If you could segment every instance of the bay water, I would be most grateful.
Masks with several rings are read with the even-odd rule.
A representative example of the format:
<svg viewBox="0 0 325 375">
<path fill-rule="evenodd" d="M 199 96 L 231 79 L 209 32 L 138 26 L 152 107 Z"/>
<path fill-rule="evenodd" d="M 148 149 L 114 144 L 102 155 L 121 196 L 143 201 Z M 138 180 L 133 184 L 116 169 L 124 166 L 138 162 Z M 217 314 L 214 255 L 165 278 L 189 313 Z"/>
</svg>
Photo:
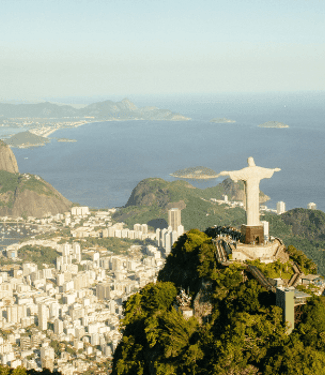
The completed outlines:
<svg viewBox="0 0 325 375">
<path fill-rule="evenodd" d="M 273 178 L 261 181 L 260 189 L 272 199 L 265 204 L 274 209 L 277 201 L 285 201 L 287 209 L 306 207 L 309 202 L 315 202 L 318 209 L 325 211 L 324 189 L 325 183 L 324 162 L 325 140 L 325 92 L 301 92 L 294 93 L 175 95 L 174 96 L 128 97 L 138 106 L 153 105 L 180 113 L 192 119 L 188 121 L 110 121 L 90 123 L 74 129 L 60 129 L 49 137 L 77 139 L 74 143 L 58 142 L 54 139 L 44 147 L 28 149 L 13 149 L 21 173 L 29 172 L 40 176 L 51 184 L 69 200 L 95 208 L 121 207 L 126 203 L 134 187 L 144 178 L 157 177 L 170 181 L 175 180 L 169 174 L 179 169 L 198 166 L 204 166 L 219 172 L 223 170 L 236 170 L 247 166 L 247 157 L 253 156 L 257 165 L 271 168 L 280 167 L 282 172 L 274 173 Z M 288 129 L 261 128 L 257 126 L 267 121 L 279 121 L 289 125 Z M 217 185 L 223 178 L 206 181 L 189 180 L 195 187 L 204 188 Z M 212 123 L 210 119 L 224 117 L 237 121 L 234 123 Z"/>
</svg>

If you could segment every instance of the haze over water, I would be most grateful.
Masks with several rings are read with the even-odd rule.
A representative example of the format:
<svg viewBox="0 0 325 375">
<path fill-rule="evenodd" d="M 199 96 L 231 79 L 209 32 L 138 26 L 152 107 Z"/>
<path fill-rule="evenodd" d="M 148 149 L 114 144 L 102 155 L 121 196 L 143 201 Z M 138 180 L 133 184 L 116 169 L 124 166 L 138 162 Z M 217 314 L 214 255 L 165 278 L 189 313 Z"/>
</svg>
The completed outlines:
<svg viewBox="0 0 325 375">
<path fill-rule="evenodd" d="M 159 97 L 129 97 L 137 106 L 155 105 L 161 108 L 167 108 L 193 118 L 189 121 L 174 122 L 160 121 L 113 121 L 88 124 L 75 129 L 57 131 L 51 136 L 76 139 L 77 143 L 61 143 L 54 140 L 46 146 L 33 149 L 13 149 L 16 156 L 21 174 L 27 172 L 39 175 L 50 183 L 71 201 L 97 208 L 124 206 L 134 188 L 143 178 L 158 177 L 171 181 L 176 180 L 168 175 L 181 168 L 203 166 L 211 168 L 218 172 L 222 170 L 235 170 L 247 166 L 247 157 L 253 156 L 257 165 L 271 168 L 278 167 L 283 170 L 270 179 L 261 181 L 261 190 L 273 199 L 266 204 L 274 209 L 277 201 L 283 200 L 289 209 L 297 207 L 307 207 L 308 202 L 315 202 L 318 208 L 325 211 L 324 190 L 325 178 L 323 161 L 324 157 L 325 131 L 324 125 L 325 111 L 323 107 L 325 92 L 306 92 L 304 93 L 255 94 L 184 95 Z M 275 120 L 289 125 L 290 129 L 268 129 L 258 128 L 258 124 Z M 221 179 L 202 182 L 190 180 L 191 184 L 201 188 L 217 185 Z M 231 124 L 218 124 L 208 122 L 215 117 L 219 118 L 224 117 L 238 121 Z"/>
</svg>

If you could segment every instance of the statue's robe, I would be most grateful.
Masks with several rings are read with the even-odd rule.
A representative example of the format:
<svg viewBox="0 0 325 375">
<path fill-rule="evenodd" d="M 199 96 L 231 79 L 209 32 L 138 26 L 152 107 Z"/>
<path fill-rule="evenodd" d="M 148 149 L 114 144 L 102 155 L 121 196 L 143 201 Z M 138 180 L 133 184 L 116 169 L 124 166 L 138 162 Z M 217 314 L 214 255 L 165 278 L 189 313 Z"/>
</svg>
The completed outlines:
<svg viewBox="0 0 325 375">
<path fill-rule="evenodd" d="M 246 206 L 247 226 L 256 226 L 261 225 L 259 218 L 259 185 L 261 179 L 270 178 L 274 175 L 274 169 L 265 168 L 256 166 L 250 166 L 237 171 L 230 171 L 229 175 L 232 180 L 236 182 L 240 180 L 244 181 L 245 185 L 246 193 Z"/>
</svg>

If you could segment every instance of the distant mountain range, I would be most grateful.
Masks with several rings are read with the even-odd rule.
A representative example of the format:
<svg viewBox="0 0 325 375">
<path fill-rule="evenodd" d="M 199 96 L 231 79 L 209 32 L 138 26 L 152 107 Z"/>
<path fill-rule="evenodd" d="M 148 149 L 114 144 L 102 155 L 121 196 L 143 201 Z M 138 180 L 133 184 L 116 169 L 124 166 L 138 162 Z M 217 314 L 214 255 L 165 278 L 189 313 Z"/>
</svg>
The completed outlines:
<svg viewBox="0 0 325 375">
<path fill-rule="evenodd" d="M 68 118 L 66 117 L 81 118 L 88 117 L 98 119 L 105 119 L 128 120 L 134 119 L 145 120 L 159 120 L 182 121 L 191 119 L 166 109 L 161 109 L 151 106 L 141 107 L 139 108 L 133 103 L 127 99 L 123 100 L 119 102 L 106 101 L 91 104 L 83 108 L 78 109 L 68 105 L 59 105 L 48 102 L 33 104 L 14 104 L 0 103 L 0 117 L 14 118 Z"/>
</svg>

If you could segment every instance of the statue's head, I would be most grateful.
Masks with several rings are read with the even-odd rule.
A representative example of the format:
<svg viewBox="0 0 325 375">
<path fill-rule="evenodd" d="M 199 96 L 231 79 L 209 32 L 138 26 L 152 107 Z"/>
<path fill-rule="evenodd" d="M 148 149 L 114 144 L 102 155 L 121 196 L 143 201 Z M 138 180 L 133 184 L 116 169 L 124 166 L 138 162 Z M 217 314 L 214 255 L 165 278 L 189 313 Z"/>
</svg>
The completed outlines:
<svg viewBox="0 0 325 375">
<path fill-rule="evenodd" d="M 256 166 L 255 161 L 254 163 L 254 158 L 253 157 L 249 157 L 247 160 L 249 168 L 250 167 Z"/>
</svg>

